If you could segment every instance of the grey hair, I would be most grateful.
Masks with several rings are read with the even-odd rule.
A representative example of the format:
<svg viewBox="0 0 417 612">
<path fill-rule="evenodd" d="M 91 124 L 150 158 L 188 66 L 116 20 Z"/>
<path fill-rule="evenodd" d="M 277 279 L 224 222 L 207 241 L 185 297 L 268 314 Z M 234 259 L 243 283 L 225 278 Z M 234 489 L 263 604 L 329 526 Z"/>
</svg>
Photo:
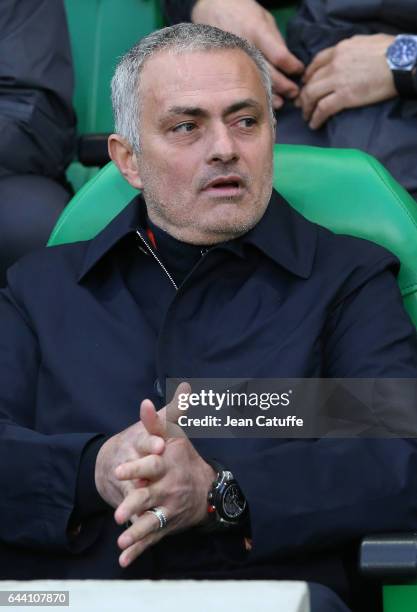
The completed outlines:
<svg viewBox="0 0 417 612">
<path fill-rule="evenodd" d="M 116 68 L 111 84 L 112 101 L 115 124 L 115 131 L 127 141 L 138 154 L 140 150 L 140 76 L 146 61 L 162 50 L 171 50 L 178 54 L 186 52 L 228 49 L 239 49 L 246 53 L 254 62 L 259 71 L 262 82 L 266 91 L 271 122 L 275 122 L 272 101 L 272 85 L 267 62 L 262 54 L 256 47 L 246 40 L 215 27 L 201 24 L 183 23 L 158 30 L 143 38 L 130 50 L 122 57 Z"/>
</svg>

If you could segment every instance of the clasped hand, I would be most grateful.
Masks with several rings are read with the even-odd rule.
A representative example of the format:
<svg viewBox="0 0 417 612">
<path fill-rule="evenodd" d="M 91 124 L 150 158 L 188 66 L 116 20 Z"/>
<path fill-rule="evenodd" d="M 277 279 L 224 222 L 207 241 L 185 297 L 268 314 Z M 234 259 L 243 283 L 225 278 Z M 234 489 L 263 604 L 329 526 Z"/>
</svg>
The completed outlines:
<svg viewBox="0 0 417 612">
<path fill-rule="evenodd" d="M 149 547 L 155 544 L 168 534 L 185 530 L 203 523 L 207 517 L 207 494 L 216 473 L 201 457 L 176 422 L 179 415 L 177 398 L 179 393 L 190 392 L 189 384 L 181 383 L 178 387 L 172 402 L 157 412 L 153 403 L 147 399 L 142 402 L 140 409 L 140 421 L 107 441 L 100 450 L 96 463 L 96 488 L 105 501 L 115 508 L 115 521 L 121 525 L 130 521 L 130 526 L 119 536 L 118 545 L 123 551 L 119 558 L 120 566 L 126 567 Z M 167 526 L 160 531 L 158 517 L 147 511 L 155 507 L 160 508 L 168 520 Z"/>
</svg>

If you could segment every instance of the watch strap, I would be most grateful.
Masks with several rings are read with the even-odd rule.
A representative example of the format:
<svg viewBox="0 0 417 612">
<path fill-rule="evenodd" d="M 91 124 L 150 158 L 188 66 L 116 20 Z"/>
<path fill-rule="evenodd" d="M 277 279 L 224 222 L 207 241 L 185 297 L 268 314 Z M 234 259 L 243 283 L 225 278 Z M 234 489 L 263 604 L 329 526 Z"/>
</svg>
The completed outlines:
<svg viewBox="0 0 417 612">
<path fill-rule="evenodd" d="M 416 67 L 411 70 L 397 70 L 393 69 L 392 72 L 395 86 L 400 96 L 406 98 L 417 98 L 416 70 Z"/>
<path fill-rule="evenodd" d="M 220 463 L 216 460 L 210 459 L 205 458 L 206 463 L 210 465 L 213 468 L 217 475 L 218 478 L 219 474 L 226 470 L 226 468 Z"/>
<path fill-rule="evenodd" d="M 212 484 L 208 493 L 207 506 L 207 510 L 208 514 L 213 516 L 214 519 L 216 513 L 216 507 L 212 504 L 210 499 L 212 491 L 216 484 L 220 476 L 225 469 L 224 466 L 215 460 L 211 459 L 205 459 L 208 464 L 213 468 L 216 473 L 216 477 Z"/>
<path fill-rule="evenodd" d="M 215 507 L 210 503 L 210 494 L 224 468 L 220 463 L 214 460 L 205 458 L 204 459 L 209 465 L 213 468 L 216 473 L 216 476 L 212 483 L 207 495 L 207 514 L 208 520 L 204 524 L 197 527 L 198 532 L 203 533 L 210 533 L 222 530 L 223 525 L 217 520 L 217 515 Z"/>
</svg>

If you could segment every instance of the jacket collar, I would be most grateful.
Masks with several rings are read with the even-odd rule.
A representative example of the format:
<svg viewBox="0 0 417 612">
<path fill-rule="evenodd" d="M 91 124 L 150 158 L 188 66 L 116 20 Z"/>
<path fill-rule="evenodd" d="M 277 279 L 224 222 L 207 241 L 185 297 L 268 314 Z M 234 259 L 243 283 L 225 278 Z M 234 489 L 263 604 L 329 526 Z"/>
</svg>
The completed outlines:
<svg viewBox="0 0 417 612">
<path fill-rule="evenodd" d="M 269 204 L 264 215 L 255 227 L 242 237 L 242 243 L 254 245 L 278 264 L 294 274 L 303 278 L 308 278 L 311 274 L 316 247 L 317 235 L 317 226 L 306 219 L 290 206 L 284 198 L 273 189 Z"/>
<path fill-rule="evenodd" d="M 316 246 L 317 234 L 317 226 L 304 218 L 289 205 L 280 194 L 273 190 L 269 204 L 263 216 L 256 226 L 246 234 L 238 239 L 225 244 L 231 250 L 243 256 L 243 246 L 252 245 L 259 249 L 278 264 L 294 274 L 303 278 L 308 278 L 311 273 Z M 138 195 L 93 239 L 89 243 L 81 267 L 78 281 L 82 280 L 107 253 L 122 239 L 126 236 L 134 233 L 137 228 L 146 226 L 146 208 L 142 196 Z"/>
<path fill-rule="evenodd" d="M 142 197 L 138 195 L 94 238 L 88 244 L 85 255 L 83 259 L 78 278 L 79 283 L 109 251 L 121 240 L 126 236 L 133 233 L 144 224 L 146 217 L 146 211 L 144 202 Z"/>
</svg>

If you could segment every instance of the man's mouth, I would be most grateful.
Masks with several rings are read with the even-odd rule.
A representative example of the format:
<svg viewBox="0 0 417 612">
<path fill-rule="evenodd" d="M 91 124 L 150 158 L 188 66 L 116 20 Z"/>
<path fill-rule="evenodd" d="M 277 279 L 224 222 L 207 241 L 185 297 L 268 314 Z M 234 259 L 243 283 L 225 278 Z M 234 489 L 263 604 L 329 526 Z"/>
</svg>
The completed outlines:
<svg viewBox="0 0 417 612">
<path fill-rule="evenodd" d="M 212 196 L 225 197 L 231 197 L 235 196 L 240 195 L 244 187 L 244 183 L 241 177 L 236 175 L 226 176 L 218 177 L 207 183 L 202 190 Z"/>
</svg>

